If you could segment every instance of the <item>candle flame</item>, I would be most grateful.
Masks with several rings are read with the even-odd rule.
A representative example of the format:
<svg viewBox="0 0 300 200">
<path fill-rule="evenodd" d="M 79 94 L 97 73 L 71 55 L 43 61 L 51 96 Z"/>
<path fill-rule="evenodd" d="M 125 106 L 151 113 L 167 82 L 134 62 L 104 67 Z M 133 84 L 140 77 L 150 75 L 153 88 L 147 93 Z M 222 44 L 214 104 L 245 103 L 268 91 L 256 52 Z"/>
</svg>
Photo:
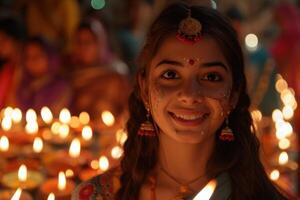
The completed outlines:
<svg viewBox="0 0 300 200">
<path fill-rule="evenodd" d="M 46 124 L 50 124 L 51 123 L 53 119 L 53 115 L 51 111 L 48 107 L 44 106 L 46 107 L 42 107 L 41 112 L 41 116 L 43 120 Z"/>
<path fill-rule="evenodd" d="M 109 167 L 109 162 L 107 157 L 105 156 L 101 156 L 99 159 L 99 167 L 102 171 L 106 171 Z"/>
<path fill-rule="evenodd" d="M 115 120 L 115 119 L 112 113 L 108 111 L 103 111 L 101 117 L 102 117 L 102 121 L 103 121 L 105 125 L 110 126 L 112 126 L 114 124 Z"/>
<path fill-rule="evenodd" d="M 0 151 L 1 151 L 3 152 L 8 151 L 9 147 L 9 141 L 7 137 L 6 136 L 2 136 L 0 139 Z"/>
<path fill-rule="evenodd" d="M 67 169 L 65 172 L 66 177 L 73 177 L 74 175 L 74 173 L 72 169 Z"/>
<path fill-rule="evenodd" d="M 37 116 L 36 112 L 32 109 L 28 109 L 26 113 L 26 122 L 28 123 L 32 122 L 36 122 L 37 120 Z"/>
<path fill-rule="evenodd" d="M 21 196 L 22 190 L 21 188 L 18 188 L 12 197 L 11 200 L 19 200 Z"/>
<path fill-rule="evenodd" d="M 58 190 L 61 191 L 65 190 L 66 188 L 66 178 L 64 172 L 59 172 L 58 179 Z"/>
<path fill-rule="evenodd" d="M 52 192 L 48 195 L 47 200 L 55 200 L 55 196 L 54 193 L 53 194 Z"/>
<path fill-rule="evenodd" d="M 71 118 L 71 116 L 70 112 L 67 108 L 63 108 L 60 113 L 59 115 L 59 119 L 61 122 L 66 124 L 70 122 Z"/>
<path fill-rule="evenodd" d="M 92 160 L 90 164 L 91 168 L 97 170 L 95 169 L 99 169 L 99 161 L 97 160 Z"/>
<path fill-rule="evenodd" d="M 286 149 L 290 147 L 290 143 L 289 139 L 285 138 L 284 138 L 280 140 L 278 145 L 280 149 Z"/>
<path fill-rule="evenodd" d="M 212 180 L 197 194 L 193 200 L 209 200 L 213 193 L 216 187 L 217 183 L 215 179 Z"/>
<path fill-rule="evenodd" d="M 88 113 L 86 112 L 81 112 L 79 115 L 79 120 L 81 124 L 88 124 L 90 121 L 90 117 Z"/>
<path fill-rule="evenodd" d="M 59 122 L 55 122 L 51 125 L 51 129 L 52 133 L 56 135 L 60 133 L 59 132 L 61 124 Z"/>
<path fill-rule="evenodd" d="M 117 146 L 113 147 L 111 151 L 111 155 L 114 159 L 118 159 L 122 156 L 123 152 L 123 150 L 120 146 Z"/>
<path fill-rule="evenodd" d="M 289 158 L 287 152 L 284 152 L 280 153 L 278 160 L 280 165 L 285 165 L 288 161 Z"/>
<path fill-rule="evenodd" d="M 78 138 L 76 138 L 72 140 L 69 150 L 69 155 L 74 158 L 77 158 L 80 154 L 81 146 L 80 142 Z"/>
<path fill-rule="evenodd" d="M 270 179 L 274 181 L 278 180 L 280 176 L 280 172 L 277 170 L 273 170 L 270 175 Z"/>
<path fill-rule="evenodd" d="M 4 111 L 4 117 L 10 117 L 11 118 L 13 112 L 13 108 L 9 106 L 5 108 Z"/>
<path fill-rule="evenodd" d="M 16 123 L 17 123 L 21 122 L 22 118 L 22 113 L 20 109 L 19 108 L 15 108 L 12 113 L 12 120 Z"/>
<path fill-rule="evenodd" d="M 62 124 L 61 126 L 60 124 L 58 131 L 59 137 L 63 138 L 67 138 L 69 134 L 70 130 L 69 126 L 66 124 Z"/>
<path fill-rule="evenodd" d="M 27 168 L 23 163 L 19 168 L 18 173 L 18 177 L 19 181 L 24 182 L 27 180 Z"/>
<path fill-rule="evenodd" d="M 10 116 L 6 116 L 2 119 L 1 126 L 4 131 L 9 131 L 11 129 L 12 125 L 12 120 Z"/>
<path fill-rule="evenodd" d="M 80 127 L 80 122 L 78 117 L 76 116 L 72 116 L 70 121 L 69 124 L 72 128 L 76 128 L 75 129 Z"/>
<path fill-rule="evenodd" d="M 41 138 L 40 137 L 36 137 L 34 140 L 33 144 L 33 148 L 34 152 L 39 153 L 42 151 L 43 147 L 43 142 Z"/>
<path fill-rule="evenodd" d="M 82 138 L 85 140 L 90 140 L 92 138 L 93 134 L 92 130 L 90 126 L 84 126 L 82 130 Z"/>
<path fill-rule="evenodd" d="M 34 134 L 36 134 L 37 133 L 39 129 L 38 125 L 36 121 L 31 121 L 27 123 L 25 127 L 26 132 L 31 135 Z"/>
<path fill-rule="evenodd" d="M 127 137 L 127 133 L 122 129 L 118 129 L 120 130 L 117 130 L 116 135 L 116 139 L 117 143 L 122 144 L 120 145 L 124 145 L 125 141 L 126 141 L 128 136 Z"/>
</svg>

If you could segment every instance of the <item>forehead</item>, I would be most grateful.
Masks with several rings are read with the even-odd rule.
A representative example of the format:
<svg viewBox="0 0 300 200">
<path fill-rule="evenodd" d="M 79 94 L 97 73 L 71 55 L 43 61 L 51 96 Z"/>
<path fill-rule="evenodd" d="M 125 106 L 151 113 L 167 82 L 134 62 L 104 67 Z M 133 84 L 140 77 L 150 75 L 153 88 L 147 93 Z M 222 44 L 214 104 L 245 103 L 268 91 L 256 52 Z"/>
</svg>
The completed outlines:
<svg viewBox="0 0 300 200">
<path fill-rule="evenodd" d="M 213 38 L 206 36 L 202 37 L 201 40 L 193 44 L 183 43 L 185 42 L 180 41 L 174 36 L 170 36 L 162 42 L 162 43 L 156 54 L 153 59 L 152 62 L 159 62 L 161 58 L 162 59 L 168 58 L 171 59 L 171 58 L 175 59 L 192 58 L 196 58 L 200 60 L 200 62 L 221 61 L 225 63 L 227 66 L 227 63 L 223 54 L 220 48 L 217 43 Z"/>
</svg>

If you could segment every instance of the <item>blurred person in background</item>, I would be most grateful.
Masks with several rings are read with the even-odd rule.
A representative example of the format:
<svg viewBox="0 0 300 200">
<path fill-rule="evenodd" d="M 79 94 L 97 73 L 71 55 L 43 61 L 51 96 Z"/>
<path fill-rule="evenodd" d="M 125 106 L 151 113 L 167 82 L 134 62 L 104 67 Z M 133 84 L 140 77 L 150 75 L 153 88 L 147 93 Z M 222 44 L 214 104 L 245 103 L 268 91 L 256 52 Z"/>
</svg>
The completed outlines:
<svg viewBox="0 0 300 200">
<path fill-rule="evenodd" d="M 37 36 L 29 38 L 24 44 L 23 59 L 23 75 L 17 90 L 17 106 L 21 108 L 22 111 L 26 111 L 27 109 L 32 108 L 38 112 L 44 106 L 49 107 L 52 112 L 57 116 L 62 108 L 69 106 L 71 98 L 71 90 L 68 84 L 58 73 L 60 69 L 60 59 L 58 54 L 55 48 L 50 45 L 44 38 Z"/>
<path fill-rule="evenodd" d="M 80 11 L 78 2 L 75 0 L 33 0 L 29 1 L 23 0 L 16 0 L 15 6 L 18 11 L 24 15 L 25 22 L 28 29 L 28 33 L 30 36 L 41 35 L 47 39 L 51 43 L 58 47 L 61 52 L 65 53 L 70 50 L 70 43 L 75 30 L 80 20 Z"/>
<path fill-rule="evenodd" d="M 0 51 L 0 108 L 7 105 L 15 106 L 15 96 L 16 84 L 17 86 L 21 74 L 20 69 L 20 59 L 21 55 L 22 43 L 26 36 L 26 32 L 20 20 L 14 17 L 10 16 L 3 16 L 0 20 L 0 42 L 1 46 Z"/>
<path fill-rule="evenodd" d="M 128 70 L 127 65 L 116 57 L 111 50 L 108 41 L 106 32 L 102 24 L 98 20 L 89 18 L 82 21 L 79 26 L 75 34 L 72 47 L 72 52 L 68 60 L 69 64 L 68 65 L 69 69 L 66 73 L 70 80 L 74 95 L 71 108 L 72 108 L 73 113 L 78 114 L 83 111 L 87 111 L 91 116 L 92 119 L 99 118 L 103 110 L 108 110 L 116 116 L 118 116 L 124 111 L 129 91 L 129 82 L 127 76 Z"/>
</svg>

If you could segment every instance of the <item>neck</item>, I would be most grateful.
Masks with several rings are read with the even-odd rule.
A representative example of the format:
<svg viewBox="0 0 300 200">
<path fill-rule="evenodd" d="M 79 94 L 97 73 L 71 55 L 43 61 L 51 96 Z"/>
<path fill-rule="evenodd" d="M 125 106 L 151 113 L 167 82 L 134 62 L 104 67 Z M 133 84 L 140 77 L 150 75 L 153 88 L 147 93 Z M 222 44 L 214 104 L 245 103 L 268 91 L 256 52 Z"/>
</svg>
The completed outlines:
<svg viewBox="0 0 300 200">
<path fill-rule="evenodd" d="M 174 140 L 165 134 L 160 133 L 159 139 L 160 143 L 159 156 L 159 163 L 158 170 L 160 166 L 165 170 L 171 175 L 175 178 L 182 183 L 186 183 L 198 177 L 207 176 L 206 163 L 207 165 L 208 160 L 211 156 L 214 145 L 214 137 L 209 138 L 204 141 L 206 142 L 196 144 L 184 143 L 179 142 Z"/>
</svg>

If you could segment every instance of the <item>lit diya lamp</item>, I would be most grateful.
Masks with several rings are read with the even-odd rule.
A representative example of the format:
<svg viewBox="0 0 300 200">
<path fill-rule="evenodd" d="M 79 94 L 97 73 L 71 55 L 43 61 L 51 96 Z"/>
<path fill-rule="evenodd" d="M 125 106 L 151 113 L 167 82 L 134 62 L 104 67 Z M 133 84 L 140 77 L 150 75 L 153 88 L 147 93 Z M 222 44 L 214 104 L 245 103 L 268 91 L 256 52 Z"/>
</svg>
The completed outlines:
<svg viewBox="0 0 300 200">
<path fill-rule="evenodd" d="M 7 187 L 12 189 L 16 189 L 19 188 L 31 190 L 36 188 L 43 182 L 44 178 L 44 176 L 39 172 L 31 170 L 27 170 L 27 169 L 26 165 L 21 165 L 18 171 L 17 172 L 15 171 L 8 173 L 4 174 L 2 178 L 2 184 Z"/>
<path fill-rule="evenodd" d="M 49 145 L 44 145 L 44 143 L 41 137 L 35 137 L 33 142 L 32 145 L 27 145 L 22 148 L 22 154 L 26 156 L 26 157 L 35 158 L 40 158 L 41 155 L 47 153 L 51 152 L 51 149 Z"/>
<path fill-rule="evenodd" d="M 41 185 L 40 190 L 41 199 L 44 200 L 48 199 L 51 193 L 53 194 L 51 198 L 52 199 L 54 195 L 56 200 L 69 200 L 71 199 L 71 195 L 73 191 L 75 188 L 75 184 L 73 181 L 69 180 L 67 180 L 65 175 L 64 172 L 59 172 L 58 177 L 59 178 L 53 178 L 46 181 Z"/>
<path fill-rule="evenodd" d="M 210 181 L 209 181 L 207 185 L 192 199 L 195 200 L 209 200 L 213 194 L 214 191 L 217 185 L 217 181 L 214 179 Z"/>
<path fill-rule="evenodd" d="M 17 156 L 19 151 L 19 148 L 17 146 L 13 145 L 11 145 L 8 137 L 4 135 L 0 137 L 0 157 L 5 158 L 12 158 Z"/>
<path fill-rule="evenodd" d="M 29 193 L 25 191 L 24 191 L 20 188 L 19 187 L 16 191 L 10 190 L 8 190 L 0 191 L 0 200 L 31 200 L 33 199 Z"/>
<path fill-rule="evenodd" d="M 93 132 L 92 128 L 88 125 L 86 125 L 82 128 L 80 141 L 83 147 L 85 147 L 91 145 L 93 136 Z"/>
<path fill-rule="evenodd" d="M 79 174 L 79 177 L 81 181 L 85 181 L 99 174 L 103 173 L 108 170 L 110 166 L 108 158 L 106 156 L 102 156 L 98 159 L 100 160 L 92 160 L 90 163 L 90 167 L 86 169 L 81 170 Z"/>
<path fill-rule="evenodd" d="M 48 107 L 44 106 L 46 107 L 42 107 L 41 111 L 40 115 L 41 113 L 41 118 L 44 124 L 45 125 L 47 126 L 51 124 L 53 120 L 53 115 L 51 111 Z"/>
</svg>

